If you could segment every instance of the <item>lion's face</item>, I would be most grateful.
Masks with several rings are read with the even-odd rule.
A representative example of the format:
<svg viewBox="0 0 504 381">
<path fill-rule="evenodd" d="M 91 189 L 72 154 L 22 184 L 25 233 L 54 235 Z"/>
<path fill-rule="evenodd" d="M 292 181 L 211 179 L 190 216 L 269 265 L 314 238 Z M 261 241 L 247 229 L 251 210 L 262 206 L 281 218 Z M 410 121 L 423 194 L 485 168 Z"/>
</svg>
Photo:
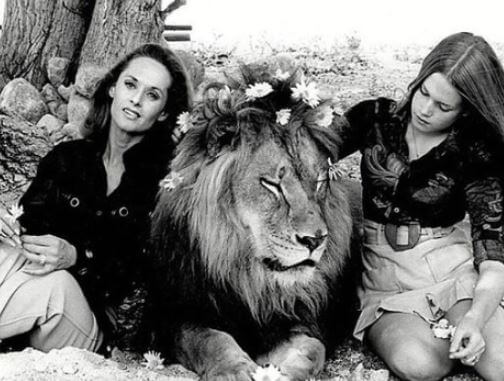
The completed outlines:
<svg viewBox="0 0 504 381">
<path fill-rule="evenodd" d="M 327 237 L 327 227 L 323 219 L 319 203 L 326 191 L 327 171 L 324 160 L 312 141 L 305 135 L 296 140 L 299 148 L 296 153 L 289 154 L 286 147 L 279 142 L 272 139 L 264 143 L 253 153 L 249 162 L 233 183 L 233 193 L 235 197 L 237 213 L 247 231 L 255 260 L 280 282 L 304 282 L 310 279 L 326 249 Z"/>
</svg>

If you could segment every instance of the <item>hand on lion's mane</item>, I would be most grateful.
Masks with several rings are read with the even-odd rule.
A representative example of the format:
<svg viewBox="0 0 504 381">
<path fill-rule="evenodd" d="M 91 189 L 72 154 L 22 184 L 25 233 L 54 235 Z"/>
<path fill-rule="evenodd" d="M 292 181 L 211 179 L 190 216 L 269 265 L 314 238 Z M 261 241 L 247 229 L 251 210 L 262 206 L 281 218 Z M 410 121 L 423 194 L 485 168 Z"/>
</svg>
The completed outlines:
<svg viewBox="0 0 504 381">
<path fill-rule="evenodd" d="M 342 122 L 333 114 L 330 102 L 320 99 L 315 84 L 308 82 L 286 59 L 267 63 L 242 67 L 242 78 L 230 79 L 228 84 L 215 83 L 209 86 L 192 112 L 179 119 L 187 133 L 180 143 L 167 180 L 178 178 L 177 182 L 161 189 L 152 220 L 152 254 L 156 270 L 153 281 L 159 320 L 158 327 L 163 346 L 180 362 L 206 379 L 249 379 L 258 364 L 274 363 L 289 379 L 303 379 L 320 371 L 324 361 L 326 348 L 344 330 L 342 323 L 347 295 L 344 287 L 349 262 L 352 221 L 347 190 L 341 181 L 328 178 L 329 163 L 338 159 L 338 137 L 332 125 Z"/>
</svg>

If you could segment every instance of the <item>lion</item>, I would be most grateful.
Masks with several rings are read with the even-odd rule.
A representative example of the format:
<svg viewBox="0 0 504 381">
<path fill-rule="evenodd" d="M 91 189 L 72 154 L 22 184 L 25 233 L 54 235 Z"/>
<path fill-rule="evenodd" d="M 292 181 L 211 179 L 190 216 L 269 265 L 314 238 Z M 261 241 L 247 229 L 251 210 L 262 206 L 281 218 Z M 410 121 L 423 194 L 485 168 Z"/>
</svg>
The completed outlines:
<svg viewBox="0 0 504 381">
<path fill-rule="evenodd" d="M 151 249 L 156 270 L 154 276 L 158 322 L 163 347 L 181 364 L 199 374 L 203 380 L 249 380 L 260 365 L 273 364 L 287 380 L 304 380 L 322 371 L 327 351 L 349 329 L 344 311 L 352 309 L 349 282 L 353 228 L 348 189 L 335 174 L 339 138 L 330 125 L 333 114 L 329 103 L 320 101 L 305 88 L 315 87 L 306 83 L 296 70 L 282 72 L 283 66 L 242 67 L 243 79 L 229 84 L 211 84 L 192 113 L 181 116 L 179 121 L 188 132 L 180 143 L 169 174 L 160 184 L 162 188 L 152 218 Z"/>
</svg>

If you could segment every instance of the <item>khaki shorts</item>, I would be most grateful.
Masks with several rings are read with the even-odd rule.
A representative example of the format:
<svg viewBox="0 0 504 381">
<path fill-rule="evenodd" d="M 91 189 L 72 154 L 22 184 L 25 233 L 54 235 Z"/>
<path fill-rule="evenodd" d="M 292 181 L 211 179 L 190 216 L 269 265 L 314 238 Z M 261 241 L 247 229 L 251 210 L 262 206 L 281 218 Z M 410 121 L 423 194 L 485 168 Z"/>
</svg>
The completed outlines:
<svg viewBox="0 0 504 381">
<path fill-rule="evenodd" d="M 42 351 L 72 346 L 94 351 L 98 350 L 102 342 L 102 335 L 95 318 L 78 283 L 71 274 L 63 270 L 54 271 L 46 275 L 29 275 L 22 270 L 30 264 L 19 250 L 0 243 L 0 340 L 6 339 L 23 334 L 28 334 L 31 346 Z"/>
<path fill-rule="evenodd" d="M 394 251 L 385 239 L 384 225 L 366 220 L 364 224 L 364 239 L 362 284 L 358 291 L 360 300 L 361 313 L 354 330 L 354 335 L 357 339 L 362 340 L 366 329 L 374 323 L 385 312 L 397 312 L 415 314 L 429 322 L 437 321 L 458 301 L 473 298 L 474 289 L 478 276 L 473 264 L 472 245 L 463 230 L 456 226 L 440 229 L 423 229 L 418 244 L 411 249 L 400 251 Z"/>
</svg>

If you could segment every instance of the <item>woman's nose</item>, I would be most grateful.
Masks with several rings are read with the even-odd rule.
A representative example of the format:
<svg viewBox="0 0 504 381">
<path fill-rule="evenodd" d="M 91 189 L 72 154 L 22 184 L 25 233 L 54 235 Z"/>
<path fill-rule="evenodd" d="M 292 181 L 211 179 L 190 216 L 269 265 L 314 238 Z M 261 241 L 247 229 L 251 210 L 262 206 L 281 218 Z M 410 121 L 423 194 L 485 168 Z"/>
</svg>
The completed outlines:
<svg viewBox="0 0 504 381">
<path fill-rule="evenodd" d="M 421 115 L 424 116 L 431 116 L 433 111 L 433 102 L 430 100 L 426 100 L 428 101 L 425 101 L 421 108 Z"/>
<path fill-rule="evenodd" d="M 137 91 L 132 94 L 131 93 L 130 101 L 135 105 L 140 105 L 142 97 L 142 95 L 141 91 Z"/>
</svg>

